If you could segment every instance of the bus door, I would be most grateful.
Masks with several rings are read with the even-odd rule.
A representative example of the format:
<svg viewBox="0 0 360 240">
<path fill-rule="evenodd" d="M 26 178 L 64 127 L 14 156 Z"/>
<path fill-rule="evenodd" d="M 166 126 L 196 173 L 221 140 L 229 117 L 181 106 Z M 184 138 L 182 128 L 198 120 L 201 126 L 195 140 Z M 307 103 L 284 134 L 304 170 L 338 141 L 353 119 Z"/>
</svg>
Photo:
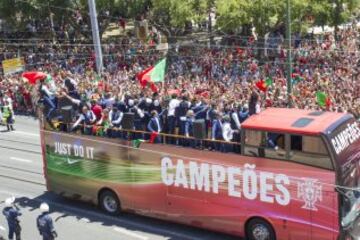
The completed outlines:
<svg viewBox="0 0 360 240">
<path fill-rule="evenodd" d="M 297 198 L 292 200 L 291 209 L 292 215 L 297 217 L 299 221 L 293 223 L 295 231 L 297 231 L 296 236 L 303 237 L 309 239 L 309 228 L 312 240 L 322 240 L 333 239 L 334 235 L 334 221 L 336 221 L 336 206 L 334 202 L 336 199 L 336 195 L 334 191 L 334 186 L 331 186 L 335 179 L 335 174 L 333 170 L 333 166 L 324 142 L 320 136 L 312 136 L 290 135 L 290 149 L 288 157 L 290 161 L 309 166 L 310 167 L 303 170 L 303 176 L 298 178 L 294 184 L 295 190 L 291 195 Z"/>
<path fill-rule="evenodd" d="M 288 161 L 288 154 L 290 146 L 290 135 L 281 133 L 257 131 L 255 130 L 245 130 L 245 137 L 244 154 L 251 157 L 260 157 L 265 158 L 269 161 L 275 160 L 284 161 Z M 289 239 L 294 240 L 307 240 L 311 239 L 311 214 L 310 210 L 302 208 L 304 204 L 304 201 L 298 197 L 298 178 L 294 177 L 290 177 L 290 185 L 289 189 L 291 198 L 291 202 L 288 209 L 285 210 L 286 212 L 282 214 L 284 219 L 283 224 L 288 230 Z M 277 213 L 276 210 L 273 211 Z"/>
</svg>

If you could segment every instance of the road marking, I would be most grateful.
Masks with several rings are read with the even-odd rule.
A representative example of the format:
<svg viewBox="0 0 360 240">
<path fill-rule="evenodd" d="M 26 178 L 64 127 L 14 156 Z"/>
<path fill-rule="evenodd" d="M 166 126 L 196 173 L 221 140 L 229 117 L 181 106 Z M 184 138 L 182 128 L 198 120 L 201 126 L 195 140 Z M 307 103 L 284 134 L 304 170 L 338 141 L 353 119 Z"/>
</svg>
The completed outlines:
<svg viewBox="0 0 360 240">
<path fill-rule="evenodd" d="M 21 162 L 32 163 L 33 161 L 26 159 L 15 157 L 10 157 L 11 160 L 17 161 Z"/>
<path fill-rule="evenodd" d="M 4 231 L 5 233 L 6 229 L 2 226 L 0 224 L 0 231 Z"/>
<path fill-rule="evenodd" d="M 19 131 L 17 130 L 15 131 L 11 132 L 17 134 L 22 135 L 26 135 L 39 138 L 40 136 L 38 132 L 37 134 L 23 131 Z"/>
<path fill-rule="evenodd" d="M 115 231 L 121 233 L 125 235 L 127 235 L 131 237 L 140 239 L 145 240 L 149 239 L 148 238 L 148 237 L 138 234 L 135 233 L 131 231 L 127 230 L 123 228 L 116 227 L 112 229 Z"/>
</svg>

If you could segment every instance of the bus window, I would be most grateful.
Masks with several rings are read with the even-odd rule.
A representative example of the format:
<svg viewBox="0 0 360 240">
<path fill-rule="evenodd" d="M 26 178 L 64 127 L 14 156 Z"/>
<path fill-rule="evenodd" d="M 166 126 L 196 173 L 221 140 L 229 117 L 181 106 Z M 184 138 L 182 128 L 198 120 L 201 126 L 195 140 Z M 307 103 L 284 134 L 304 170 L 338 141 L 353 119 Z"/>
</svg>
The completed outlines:
<svg viewBox="0 0 360 240">
<path fill-rule="evenodd" d="M 266 132 L 251 130 L 245 130 L 245 139 L 244 154 L 249 156 L 260 157 L 272 158 L 277 159 L 285 159 L 286 156 L 285 151 L 285 138 L 284 134 L 275 133 L 271 132 Z"/>
<path fill-rule="evenodd" d="M 327 150 L 325 145 L 323 141 L 320 137 L 308 136 L 291 135 L 291 143 L 289 156 L 290 160 L 299 163 L 327 169 L 332 170 L 333 166 Z"/>
</svg>

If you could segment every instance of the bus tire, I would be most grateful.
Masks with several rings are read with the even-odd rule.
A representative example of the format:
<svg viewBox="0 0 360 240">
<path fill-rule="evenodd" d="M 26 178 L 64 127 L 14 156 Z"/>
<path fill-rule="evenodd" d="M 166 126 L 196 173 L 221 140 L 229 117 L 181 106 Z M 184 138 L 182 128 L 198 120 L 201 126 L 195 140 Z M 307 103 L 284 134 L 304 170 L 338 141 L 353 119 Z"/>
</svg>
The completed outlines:
<svg viewBox="0 0 360 240">
<path fill-rule="evenodd" d="M 246 225 L 246 239 L 249 240 L 276 240 L 276 237 L 275 232 L 272 226 L 266 221 L 262 219 L 258 218 L 254 218 L 249 221 Z"/>
<path fill-rule="evenodd" d="M 113 215 L 117 215 L 120 213 L 121 209 L 121 204 L 119 199 L 118 198 L 118 197 L 113 191 L 109 190 L 104 190 L 100 192 L 99 197 L 99 205 L 102 210 L 108 214 Z"/>
</svg>

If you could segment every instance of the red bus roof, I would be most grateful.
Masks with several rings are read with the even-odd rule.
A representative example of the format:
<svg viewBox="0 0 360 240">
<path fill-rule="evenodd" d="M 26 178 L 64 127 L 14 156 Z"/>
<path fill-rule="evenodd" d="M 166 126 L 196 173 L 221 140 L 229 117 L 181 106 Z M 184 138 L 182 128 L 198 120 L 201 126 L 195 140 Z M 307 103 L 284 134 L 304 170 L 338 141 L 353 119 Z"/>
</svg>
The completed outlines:
<svg viewBox="0 0 360 240">
<path fill-rule="evenodd" d="M 325 131 L 329 127 L 333 124 L 341 120 L 342 118 L 347 119 L 351 117 L 351 115 L 343 113 L 326 112 L 322 112 L 310 110 L 291 109 L 285 108 L 269 108 L 255 115 L 254 115 L 249 118 L 242 124 L 242 128 L 266 131 L 292 133 L 310 135 L 317 135 Z"/>
</svg>

